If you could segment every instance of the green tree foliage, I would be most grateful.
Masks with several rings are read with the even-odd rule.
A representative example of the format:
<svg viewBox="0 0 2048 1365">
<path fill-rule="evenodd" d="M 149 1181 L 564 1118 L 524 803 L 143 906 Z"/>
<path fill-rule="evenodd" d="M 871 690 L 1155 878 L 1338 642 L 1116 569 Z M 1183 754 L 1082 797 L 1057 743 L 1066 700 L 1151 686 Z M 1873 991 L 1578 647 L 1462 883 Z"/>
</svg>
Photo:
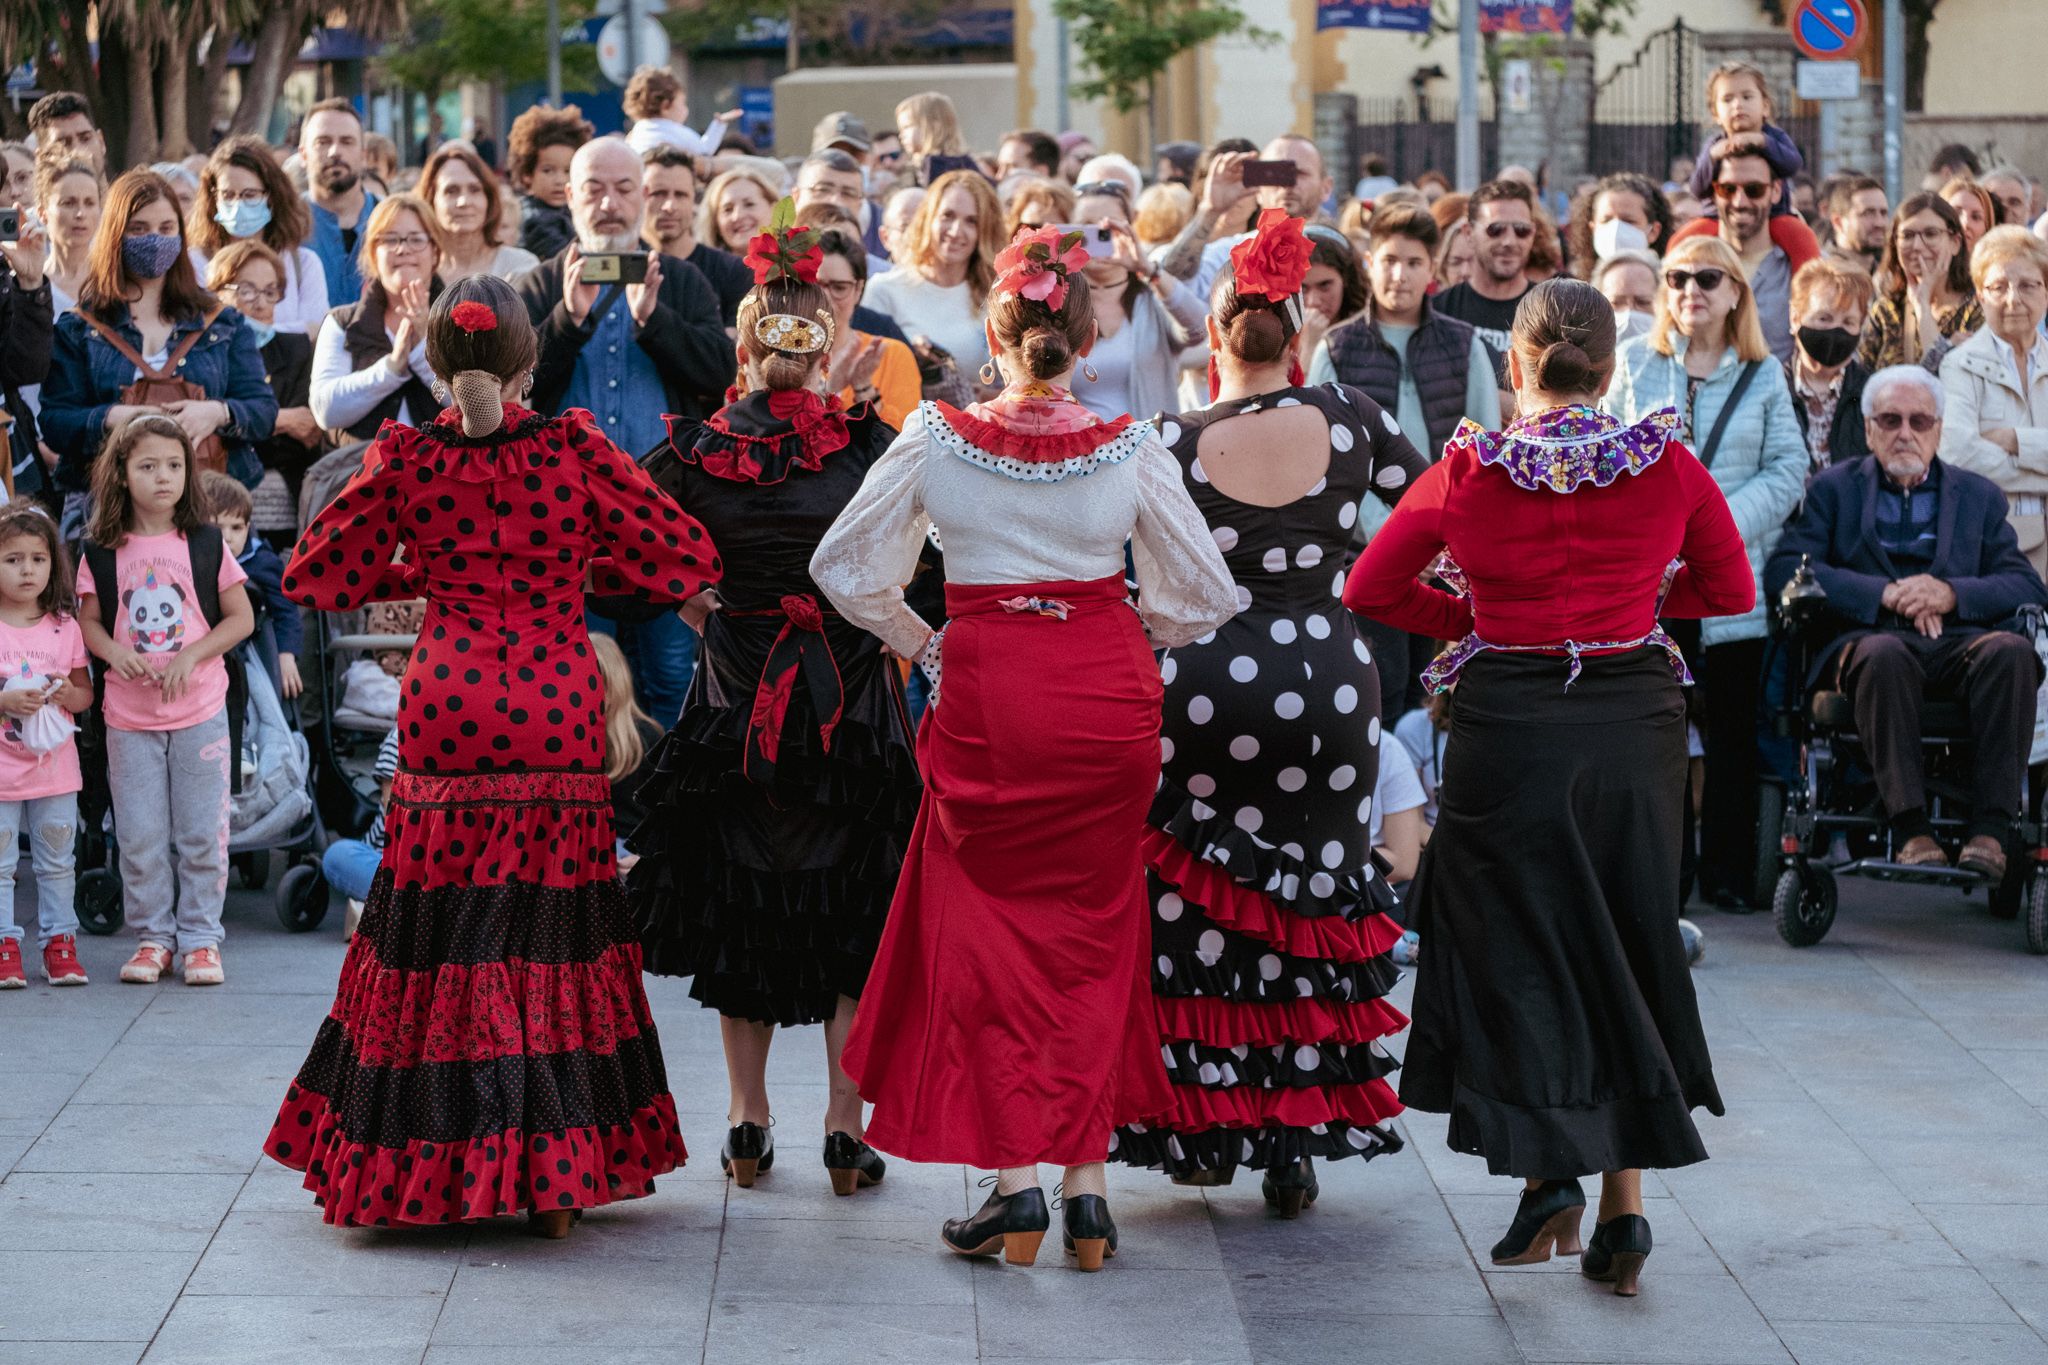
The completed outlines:
<svg viewBox="0 0 2048 1365">
<path fill-rule="evenodd" d="M 545 79 L 547 68 L 547 17 L 545 0 L 408 0 L 404 37 L 387 45 L 376 62 L 391 83 L 431 94 L 466 80 L 512 85 Z M 562 46 L 562 75 L 565 89 L 594 89 L 598 80 L 594 45 L 583 43 Z M 580 23 L 595 13 L 594 0 L 559 0 L 559 15 L 564 29 Z"/>
<path fill-rule="evenodd" d="M 1070 88 L 1081 99 L 1106 99 L 1121 113 L 1149 103 L 1154 83 L 1178 55 L 1216 39 L 1234 34 L 1262 44 L 1278 41 L 1278 35 L 1254 26 L 1229 0 L 1054 0 L 1053 13 L 1070 24 L 1071 38 L 1087 77 Z"/>
</svg>

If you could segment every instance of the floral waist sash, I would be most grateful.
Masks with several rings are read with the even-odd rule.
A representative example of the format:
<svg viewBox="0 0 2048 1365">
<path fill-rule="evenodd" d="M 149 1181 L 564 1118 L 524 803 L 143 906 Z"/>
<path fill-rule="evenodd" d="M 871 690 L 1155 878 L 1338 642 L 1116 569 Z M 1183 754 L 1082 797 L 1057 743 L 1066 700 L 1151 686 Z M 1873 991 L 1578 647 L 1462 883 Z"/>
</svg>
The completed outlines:
<svg viewBox="0 0 2048 1365">
<path fill-rule="evenodd" d="M 1674 673 L 1683 685 L 1692 685 L 1694 680 L 1676 642 L 1659 626 L 1634 640 L 1586 642 L 1568 640 L 1549 644 L 1504 645 L 1486 641 L 1474 631 L 1437 656 L 1422 672 L 1421 680 L 1432 694 L 1445 692 L 1453 686 L 1461 669 L 1474 658 L 1487 651 L 1558 654 L 1569 656 L 1570 663 L 1566 684 L 1567 689 L 1581 676 L 1584 654 L 1616 653 L 1648 645 L 1663 649 L 1669 657 Z"/>
</svg>

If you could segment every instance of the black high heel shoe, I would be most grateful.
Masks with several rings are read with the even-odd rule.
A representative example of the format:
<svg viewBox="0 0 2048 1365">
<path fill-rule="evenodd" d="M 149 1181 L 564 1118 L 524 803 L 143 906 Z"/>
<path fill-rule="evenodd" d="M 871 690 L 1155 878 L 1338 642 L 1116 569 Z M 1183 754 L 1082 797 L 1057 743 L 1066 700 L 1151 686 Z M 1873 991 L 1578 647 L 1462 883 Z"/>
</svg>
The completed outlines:
<svg viewBox="0 0 2048 1365">
<path fill-rule="evenodd" d="M 1540 1263 L 1549 1260 L 1554 1249 L 1558 1255 L 1578 1255 L 1582 1250 L 1579 1231 L 1586 1200 L 1577 1179 L 1561 1181 L 1546 1181 L 1522 1193 L 1518 1211 L 1506 1235 L 1490 1250 L 1491 1262 L 1496 1265 L 1520 1265 Z"/>
<path fill-rule="evenodd" d="M 829 1174 L 835 1195 L 850 1196 L 857 1188 L 879 1184 L 884 1178 L 886 1165 L 882 1158 L 864 1141 L 842 1131 L 833 1131 L 826 1136 L 823 1152 L 823 1162 Z"/>
<path fill-rule="evenodd" d="M 1266 1201 L 1282 1219 L 1291 1220 L 1298 1217 L 1303 1207 L 1313 1205 L 1319 1194 L 1319 1183 L 1310 1158 L 1303 1158 L 1298 1162 L 1269 1170 L 1262 1181 L 1262 1192 Z"/>
<path fill-rule="evenodd" d="M 744 1122 L 731 1127 L 720 1154 L 720 1166 L 740 1188 L 752 1188 L 757 1175 L 767 1173 L 772 1167 L 774 1156 L 772 1135 L 767 1126 Z"/>
<path fill-rule="evenodd" d="M 1105 1257 L 1115 1257 L 1118 1246 L 1118 1232 L 1104 1197 L 1095 1195 L 1079 1195 L 1071 1197 L 1062 1196 L 1064 1225 L 1063 1242 L 1066 1254 L 1076 1257 L 1078 1269 L 1085 1272 L 1100 1271 Z"/>
<path fill-rule="evenodd" d="M 950 1251 L 967 1256 L 990 1256 L 1000 1249 L 1008 1265 L 1032 1266 L 1050 1223 L 1050 1215 L 1043 1189 L 1034 1186 L 1007 1196 L 993 1192 L 979 1211 L 967 1218 L 946 1220 L 942 1228 L 942 1242 Z M 993 1176 L 982 1183 L 995 1184 Z"/>
<path fill-rule="evenodd" d="M 1641 1268 L 1652 1248 L 1651 1226 L 1642 1215 L 1629 1214 L 1598 1224 L 1582 1256 L 1582 1274 L 1591 1280 L 1613 1283 L 1616 1296 L 1636 1297 Z"/>
</svg>

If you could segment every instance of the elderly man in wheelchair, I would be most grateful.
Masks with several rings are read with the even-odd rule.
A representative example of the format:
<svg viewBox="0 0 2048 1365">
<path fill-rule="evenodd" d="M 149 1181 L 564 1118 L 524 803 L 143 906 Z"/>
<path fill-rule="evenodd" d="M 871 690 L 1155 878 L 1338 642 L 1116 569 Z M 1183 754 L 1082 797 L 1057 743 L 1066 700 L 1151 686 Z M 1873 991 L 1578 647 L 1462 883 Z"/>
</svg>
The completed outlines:
<svg viewBox="0 0 2048 1365">
<path fill-rule="evenodd" d="M 1817 688 L 1812 717 L 1822 728 L 1852 729 L 1868 761 L 1891 837 L 1891 866 L 1939 875 L 1952 866 L 1929 813 L 1923 727 L 1933 703 L 1969 742 L 1965 780 L 1968 815 L 1954 869 L 1998 884 L 2006 873 L 2006 842 L 2020 816 L 2042 671 L 2032 640 L 2048 588 L 2017 545 L 2003 494 L 1990 480 L 1936 459 L 1944 407 L 1944 388 L 1923 368 L 1898 365 L 1873 375 L 1861 396 L 1872 455 L 1828 468 L 1810 483 L 1803 508 L 1766 565 L 1765 591 L 1782 604 L 1791 629 L 1805 616 L 1824 643 L 1810 658 L 1804 685 Z"/>
</svg>

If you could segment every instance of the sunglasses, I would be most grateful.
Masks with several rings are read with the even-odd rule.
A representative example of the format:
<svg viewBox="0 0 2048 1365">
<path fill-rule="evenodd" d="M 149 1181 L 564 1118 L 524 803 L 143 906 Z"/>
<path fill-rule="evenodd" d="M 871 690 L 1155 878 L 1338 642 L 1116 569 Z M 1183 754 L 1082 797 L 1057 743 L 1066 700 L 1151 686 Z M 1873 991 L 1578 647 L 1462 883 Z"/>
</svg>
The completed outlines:
<svg viewBox="0 0 2048 1365">
<path fill-rule="evenodd" d="M 1510 232 L 1519 240 L 1528 240 L 1534 237 L 1535 227 L 1532 223 L 1513 222 L 1492 222 L 1483 226 L 1486 236 L 1493 240 L 1504 239 Z"/>
<path fill-rule="evenodd" d="M 1130 201 L 1130 191 L 1128 186 L 1120 181 L 1093 181 L 1077 184 L 1074 188 L 1074 194 L 1077 199 L 1095 195 L 1113 196 L 1126 203 Z"/>
<path fill-rule="evenodd" d="M 1703 293 L 1712 293 L 1729 277 L 1725 269 L 1708 267 L 1695 271 L 1679 269 L 1668 269 L 1664 273 L 1665 286 L 1674 294 L 1682 294 L 1689 284 L 1696 283 Z"/>
<path fill-rule="evenodd" d="M 1732 200 L 1739 196 L 1744 197 L 1754 202 L 1759 202 L 1767 198 L 1771 192 L 1772 186 L 1770 182 L 1715 182 L 1712 187 L 1715 198 L 1722 200 Z"/>
<path fill-rule="evenodd" d="M 1871 415 L 1868 420 L 1870 424 L 1884 432 L 1896 432 L 1908 425 L 1915 434 L 1925 434 L 1933 430 L 1938 424 L 1938 418 L 1926 413 L 1903 414 L 1896 412 L 1879 412 Z"/>
</svg>

